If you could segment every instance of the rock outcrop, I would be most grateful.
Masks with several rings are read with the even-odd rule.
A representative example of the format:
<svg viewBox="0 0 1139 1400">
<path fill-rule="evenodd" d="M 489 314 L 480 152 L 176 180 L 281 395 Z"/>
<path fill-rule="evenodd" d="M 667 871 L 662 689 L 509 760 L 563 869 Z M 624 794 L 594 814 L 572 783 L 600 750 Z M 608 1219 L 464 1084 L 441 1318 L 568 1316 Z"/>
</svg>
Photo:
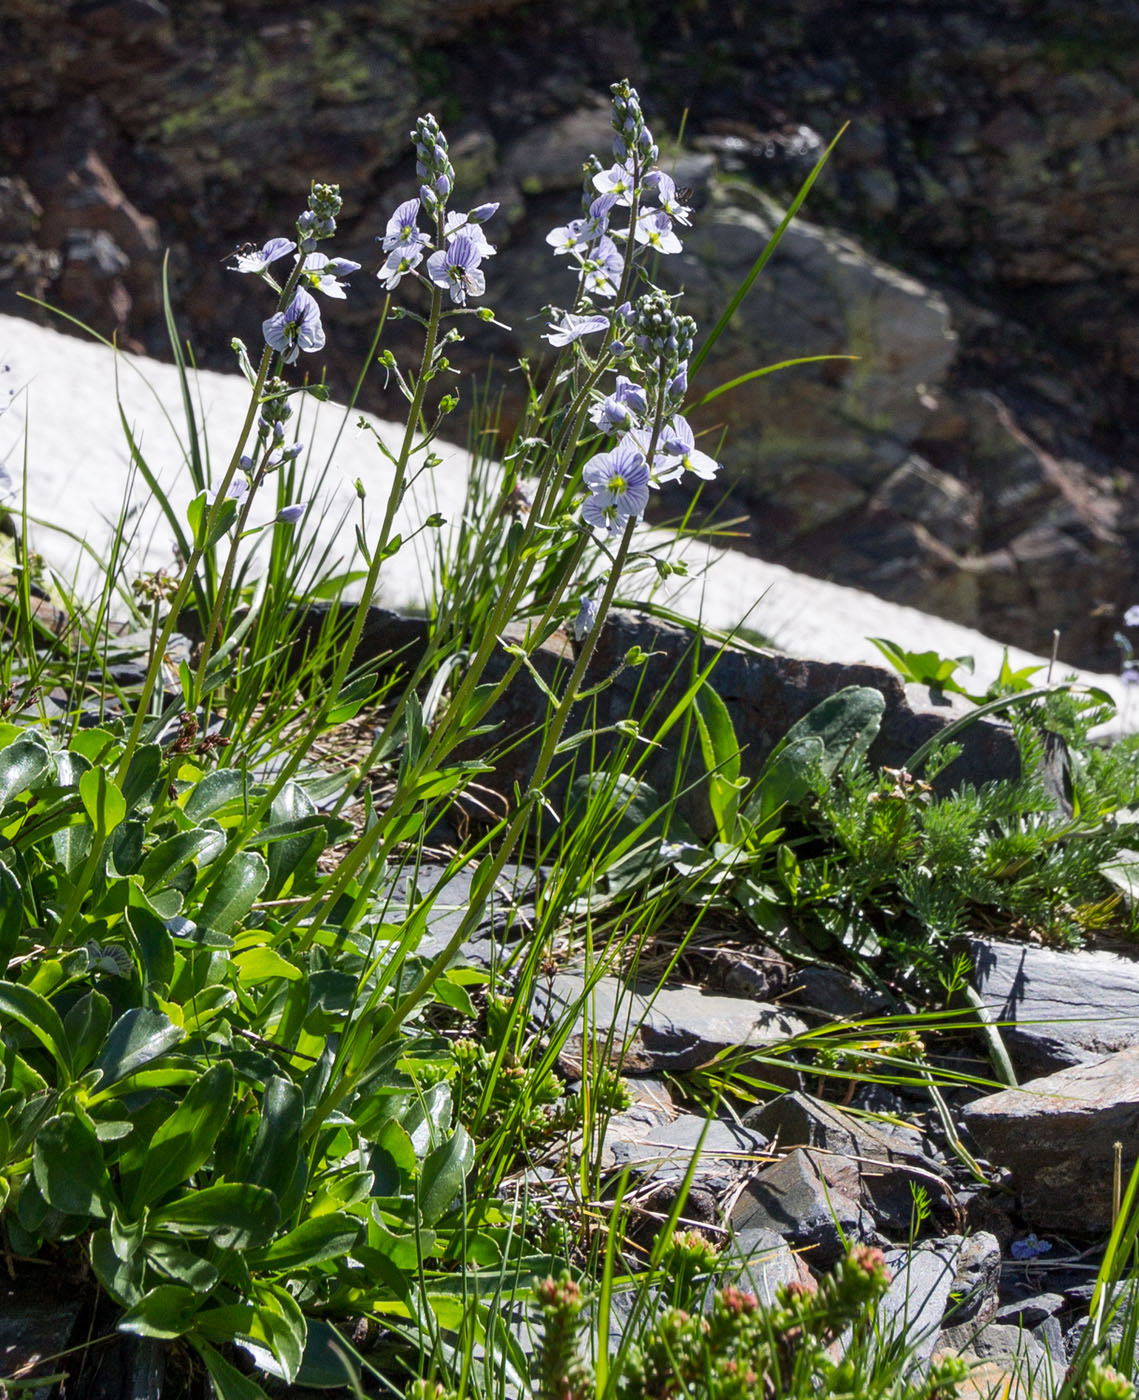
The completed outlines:
<svg viewBox="0 0 1139 1400">
<path fill-rule="evenodd" d="M 228 367 L 233 334 L 256 340 L 264 310 L 255 286 L 226 272 L 226 249 L 288 228 L 315 177 L 340 181 L 347 199 L 337 251 L 365 264 L 351 299 L 330 313 L 327 365 L 334 388 L 354 381 L 379 309 L 376 238 L 396 200 L 415 188 L 406 134 L 417 112 L 433 106 L 449 132 L 464 199 L 501 199 L 489 297 L 514 332 L 478 326 L 462 353 L 472 368 L 539 350 L 537 306 L 569 299 L 569 276 L 544 245 L 545 230 L 575 211 L 583 155 L 607 148 L 606 85 L 625 72 L 640 86 L 661 137 L 690 112 L 677 173 L 700 210 L 684 254 L 669 271 L 706 329 L 762 248 L 779 210 L 835 131 L 851 122 L 806 208 L 706 364 L 697 392 L 761 365 L 798 356 L 857 354 L 771 375 L 719 398 L 697 417 L 713 442 L 726 427 L 727 508 L 748 512 L 746 547 L 798 569 L 834 577 L 1046 652 L 1058 626 L 1064 659 L 1107 669 L 1119 660 L 1112 633 L 1136 586 L 1135 477 L 1139 191 L 1139 22 L 1123 1 L 845 6 L 831 0 L 730 8 L 584 0 L 569 13 L 528 0 L 453 0 L 429 6 L 330 0 L 317 19 L 297 0 L 175 6 L 152 0 L 58 4 L 18 0 L 0 16 L 0 310 L 43 315 L 17 293 L 43 298 L 132 348 L 169 352 L 160 291 L 163 267 L 200 364 Z M 365 407 L 392 409 L 377 382 L 365 387 Z"/>
</svg>

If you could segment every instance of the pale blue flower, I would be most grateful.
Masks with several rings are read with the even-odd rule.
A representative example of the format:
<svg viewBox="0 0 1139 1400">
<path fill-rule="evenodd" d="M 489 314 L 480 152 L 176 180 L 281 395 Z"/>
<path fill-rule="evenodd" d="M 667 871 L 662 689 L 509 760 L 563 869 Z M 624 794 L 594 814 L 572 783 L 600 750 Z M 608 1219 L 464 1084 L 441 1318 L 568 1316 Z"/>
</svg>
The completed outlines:
<svg viewBox="0 0 1139 1400">
<path fill-rule="evenodd" d="M 1051 1251 L 1052 1247 L 1051 1242 L 1039 1239 L 1035 1234 L 1031 1233 L 1021 1239 L 1012 1241 L 1009 1250 L 1015 1260 L 1029 1260 Z"/>
<path fill-rule="evenodd" d="M 556 348 L 568 345 L 583 335 L 607 329 L 609 325 L 608 317 L 601 315 L 578 315 L 564 312 L 560 322 L 552 322 L 547 333 L 540 337 L 548 340 L 551 345 Z"/>
<path fill-rule="evenodd" d="M 656 170 L 649 173 L 645 179 L 645 185 L 655 190 L 662 210 L 673 220 L 684 225 L 690 224 L 691 208 L 679 202 L 675 183 L 672 177 L 663 171 Z"/>
<path fill-rule="evenodd" d="M 291 503 L 280 509 L 276 518 L 279 523 L 288 524 L 294 524 L 302 518 L 306 508 L 306 503 Z"/>
<path fill-rule="evenodd" d="M 720 467 L 720 463 L 696 448 L 693 430 L 682 416 L 676 415 L 667 422 L 661 434 L 661 448 L 666 455 L 678 458 L 683 469 L 690 471 L 703 480 L 713 480 Z"/>
<path fill-rule="evenodd" d="M 453 303 L 464 305 L 468 296 L 481 296 L 485 290 L 485 278 L 479 267 L 479 255 L 471 238 L 462 232 L 453 239 L 445 250 L 436 251 L 427 261 L 426 268 L 427 275 L 435 285 L 449 290 Z"/>
<path fill-rule="evenodd" d="M 416 225 L 421 203 L 418 199 L 410 199 L 400 204 L 389 219 L 381 242 L 383 251 L 389 253 L 397 250 L 403 255 L 410 256 L 412 252 L 425 246 L 430 242 L 428 236 L 420 231 Z"/>
<path fill-rule="evenodd" d="M 584 290 L 588 295 L 602 297 L 616 297 L 625 265 L 624 259 L 611 238 L 604 234 L 593 246 L 588 256 L 581 259 L 580 265 L 585 274 Z"/>
<path fill-rule="evenodd" d="M 634 231 L 634 239 L 639 244 L 646 245 L 663 254 L 673 254 L 682 251 L 683 244 L 673 230 L 671 218 L 662 210 L 650 209 L 639 213 Z"/>
<path fill-rule="evenodd" d="M 1130 664 L 1124 667 L 1120 678 L 1123 683 L 1129 687 L 1139 685 L 1139 667 L 1133 664 Z"/>
<path fill-rule="evenodd" d="M 346 299 L 346 284 L 337 279 L 348 276 L 361 268 L 359 263 L 344 258 L 330 258 L 323 253 L 313 252 L 306 255 L 300 280 L 315 290 L 335 299 Z"/>
<path fill-rule="evenodd" d="M 296 246 L 294 241 L 284 238 L 269 239 L 260 249 L 237 250 L 233 255 L 234 260 L 230 270 L 248 274 L 259 274 L 264 272 L 270 264 L 294 250 Z"/>
<path fill-rule="evenodd" d="M 637 427 L 639 416 L 646 412 L 648 405 L 645 391 L 625 376 L 618 375 L 613 393 L 592 406 L 589 413 L 592 422 L 600 429 L 611 432 L 624 431 Z"/>
<path fill-rule="evenodd" d="M 225 494 L 226 498 L 241 502 L 247 495 L 251 486 L 247 476 L 237 471 L 231 480 Z M 218 496 L 215 488 L 207 488 L 206 493 L 207 504 L 212 505 Z M 241 460 L 243 469 L 251 472 L 253 464 L 250 458 L 243 456 Z"/>
<path fill-rule="evenodd" d="M 656 485 L 681 479 L 684 467 L 681 455 L 677 452 L 668 450 L 665 443 L 665 435 L 663 431 L 657 434 L 656 446 L 650 455 L 653 433 L 652 429 L 646 425 L 632 429 L 625 438 L 642 456 L 647 462 L 652 481 Z"/>
<path fill-rule="evenodd" d="M 649 471 L 643 456 L 626 438 L 610 451 L 595 455 L 585 464 L 582 474 L 583 481 L 591 493 L 582 508 L 582 516 L 589 525 L 616 533 L 628 520 L 640 517 L 649 501 Z"/>
<path fill-rule="evenodd" d="M 583 597 L 576 617 L 572 625 L 574 639 L 580 642 L 584 640 L 592 630 L 596 623 L 598 612 L 598 604 L 596 599 L 588 597 Z"/>
<path fill-rule="evenodd" d="M 602 195 L 612 195 L 616 203 L 625 206 L 631 206 L 635 190 L 635 173 L 631 161 L 614 165 L 594 176 L 594 186 Z"/>
<path fill-rule="evenodd" d="M 483 230 L 479 223 L 470 221 L 470 215 L 465 215 L 455 210 L 446 215 L 444 235 L 448 244 L 460 233 L 470 241 L 479 259 L 495 255 L 497 250 L 487 239 Z"/>
<path fill-rule="evenodd" d="M 422 261 L 423 255 L 422 247 L 397 247 L 391 252 L 377 275 L 385 289 L 389 291 L 394 290 L 403 276 L 416 269 Z"/>
<path fill-rule="evenodd" d="M 1123 616 L 1124 624 L 1129 627 L 1135 627 L 1139 626 L 1139 604 L 1129 606 Z"/>
<path fill-rule="evenodd" d="M 302 288 L 297 288 L 292 303 L 284 312 L 279 312 L 262 322 L 265 341 L 282 355 L 285 363 L 296 363 L 301 351 L 312 352 L 320 350 L 325 344 L 325 335 L 321 322 L 319 307 L 314 298 Z"/>
</svg>

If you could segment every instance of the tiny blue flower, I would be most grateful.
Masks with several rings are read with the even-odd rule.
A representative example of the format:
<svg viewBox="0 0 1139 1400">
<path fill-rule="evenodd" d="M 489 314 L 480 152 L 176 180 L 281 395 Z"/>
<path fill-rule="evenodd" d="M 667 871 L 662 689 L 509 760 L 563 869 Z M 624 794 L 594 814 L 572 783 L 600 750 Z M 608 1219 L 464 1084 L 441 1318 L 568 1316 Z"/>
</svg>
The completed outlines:
<svg viewBox="0 0 1139 1400">
<path fill-rule="evenodd" d="M 1030 1232 L 1026 1237 L 1013 1241 L 1010 1246 L 1010 1252 L 1016 1260 L 1029 1260 L 1051 1251 L 1052 1247 L 1051 1242 L 1039 1239 L 1035 1234 Z"/>
<path fill-rule="evenodd" d="M 294 525 L 304 514 L 306 507 L 305 503 L 292 503 L 281 508 L 276 518 L 279 523 Z"/>
<path fill-rule="evenodd" d="M 1139 667 L 1133 664 L 1126 665 L 1121 673 L 1120 680 L 1129 687 L 1139 685 Z"/>
<path fill-rule="evenodd" d="M 552 322 L 547 333 L 540 338 L 547 339 L 552 347 L 561 347 L 571 343 L 583 335 L 607 329 L 609 325 L 608 317 L 601 315 L 578 315 L 564 312 L 560 322 Z"/>
<path fill-rule="evenodd" d="M 325 344 L 325 335 L 321 322 L 319 307 L 314 298 L 302 288 L 297 287 L 292 304 L 285 310 L 263 321 L 263 334 L 270 347 L 282 354 L 285 363 L 296 363 L 301 351 L 312 352 L 320 350 Z"/>
<path fill-rule="evenodd" d="M 485 290 L 485 278 L 479 267 L 479 255 L 473 240 L 462 232 L 454 238 L 445 250 L 436 251 L 427 261 L 426 268 L 428 276 L 435 285 L 449 290 L 453 303 L 464 305 L 468 296 L 481 296 Z"/>
<path fill-rule="evenodd" d="M 611 166 L 594 177 L 594 186 L 601 194 L 614 196 L 615 202 L 624 206 L 631 206 L 635 189 L 633 167 L 631 161 Z"/>
<path fill-rule="evenodd" d="M 338 279 L 359 270 L 361 265 L 351 260 L 340 258 L 330 258 L 322 253 L 314 252 L 306 255 L 300 279 L 314 289 L 336 299 L 346 299 L 345 284 Z"/>
<path fill-rule="evenodd" d="M 610 451 L 595 455 L 584 465 L 582 477 L 591 494 L 582 507 L 583 518 L 591 525 L 615 533 L 630 519 L 640 517 L 649 501 L 649 471 L 643 456 L 626 438 Z"/>
<path fill-rule="evenodd" d="M 625 265 L 623 257 L 610 237 L 603 235 L 596 243 L 587 257 L 581 259 L 581 266 L 585 273 L 584 288 L 586 294 L 602 297 L 616 297 Z"/>
<path fill-rule="evenodd" d="M 583 642 L 596 623 L 598 612 L 598 605 L 595 598 L 583 597 L 576 617 L 572 625 L 572 630 L 575 640 Z"/>
<path fill-rule="evenodd" d="M 672 228 L 672 221 L 664 211 L 652 209 L 643 211 L 638 216 L 634 232 L 635 241 L 639 244 L 651 246 L 655 251 L 664 254 L 672 254 L 682 251 L 682 243 Z"/>
<path fill-rule="evenodd" d="M 496 249 L 487 239 L 480 224 L 476 222 L 472 223 L 469 216 L 452 210 L 446 217 L 444 235 L 448 244 L 461 233 L 471 242 L 479 259 L 495 255 Z"/>
<path fill-rule="evenodd" d="M 1129 627 L 1135 627 L 1139 626 L 1139 604 L 1129 606 L 1123 616 L 1124 624 Z"/>
<path fill-rule="evenodd" d="M 423 252 L 421 247 L 406 248 L 402 249 L 398 247 L 391 252 L 377 275 L 386 290 L 394 290 L 403 276 L 412 271 L 422 262 Z"/>
<path fill-rule="evenodd" d="M 599 429 L 612 432 L 627 430 L 638 426 L 637 418 L 648 410 L 647 397 L 643 389 L 622 375 L 618 375 L 614 392 L 599 402 L 594 404 L 589 413 L 590 418 Z"/>
<path fill-rule="evenodd" d="M 234 251 L 231 269 L 245 274 L 261 274 L 272 263 L 295 249 L 296 245 L 294 241 L 284 238 L 269 239 L 260 249 Z"/>
<path fill-rule="evenodd" d="M 661 447 L 666 454 L 677 457 L 682 467 L 704 480 L 713 480 L 721 465 L 707 454 L 697 449 L 693 430 L 682 416 L 676 414 L 665 426 L 661 434 Z"/>
<path fill-rule="evenodd" d="M 428 236 L 418 229 L 416 225 L 421 202 L 417 199 L 410 199 L 400 204 L 389 219 L 381 241 L 383 251 L 389 253 L 397 250 L 409 256 L 412 252 L 425 246 L 429 241 Z"/>
<path fill-rule="evenodd" d="M 679 202 L 675 183 L 671 176 L 662 171 L 652 171 L 645 177 L 645 186 L 655 189 L 662 210 L 676 222 L 686 225 L 690 224 L 691 208 Z"/>
</svg>

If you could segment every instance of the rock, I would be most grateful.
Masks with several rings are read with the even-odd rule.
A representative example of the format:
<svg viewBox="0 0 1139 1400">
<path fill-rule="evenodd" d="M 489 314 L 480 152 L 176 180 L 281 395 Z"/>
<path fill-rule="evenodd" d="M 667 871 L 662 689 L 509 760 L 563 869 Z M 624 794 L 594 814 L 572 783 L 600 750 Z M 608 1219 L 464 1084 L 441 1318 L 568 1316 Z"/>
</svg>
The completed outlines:
<svg viewBox="0 0 1139 1400">
<path fill-rule="evenodd" d="M 888 1249 L 884 1255 L 893 1279 L 879 1306 L 877 1328 L 878 1346 L 901 1346 L 913 1362 L 924 1362 L 931 1356 L 938 1341 L 957 1275 L 957 1262 L 964 1242 L 960 1236 L 949 1236 L 935 1242 L 925 1242 L 912 1249 Z"/>
<path fill-rule="evenodd" d="M 965 1108 L 962 1120 L 990 1161 L 1011 1171 L 1024 1217 L 1035 1229 L 1089 1236 L 1109 1230 L 1111 1224 L 1115 1142 L 1123 1142 L 1122 1179 L 1126 1182 L 1134 1166 L 1139 1128 L 1139 1048 L 1130 1048 L 1093 1063 L 1079 1065 L 976 1100 Z"/>
<path fill-rule="evenodd" d="M 995 1311 L 993 1321 L 1031 1330 L 1048 1318 L 1056 1316 L 1064 1310 L 1067 1301 L 1062 1293 L 1044 1292 L 1031 1295 L 1014 1302 L 1003 1304 Z"/>
<path fill-rule="evenodd" d="M 637 719 L 651 738 L 655 724 L 685 698 L 691 666 L 715 665 L 709 679 L 732 713 L 744 777 L 755 777 L 779 739 L 816 704 L 848 685 L 878 689 L 886 700 L 881 729 L 868 754 L 869 763 L 901 767 L 919 747 L 971 707 L 961 696 L 934 695 L 927 687 L 903 684 L 899 675 L 874 666 L 842 666 L 717 646 L 680 627 L 639 614 L 620 611 L 610 615 L 600 632 L 585 680 L 586 686 L 612 679 L 578 721 L 572 715 L 568 733 L 580 722 L 602 731 L 620 720 Z M 486 780 L 505 795 L 527 784 L 536 756 L 536 738 L 546 718 L 547 698 L 529 675 L 522 673 L 486 717 L 515 741 Z M 948 791 L 954 784 L 1020 775 L 1019 752 L 1011 729 L 1003 723 L 984 720 L 959 733 L 963 754 L 938 775 L 935 790 Z M 692 753 L 677 811 L 701 838 L 713 832 L 697 754 Z M 545 684 L 554 684 L 572 663 L 573 647 L 566 635 L 557 632 L 530 656 Z M 666 744 L 654 750 L 637 772 L 660 793 L 672 790 L 677 754 Z M 569 768 L 552 780 L 545 791 L 556 810 L 561 810 L 575 769 Z M 488 681 L 502 677 L 510 657 L 498 652 L 487 668 Z M 651 655 L 643 666 L 626 667 L 625 657 L 634 646 Z M 593 749 L 599 761 L 613 749 L 614 740 L 602 732 Z M 486 751 L 485 738 L 458 749 L 458 757 L 474 757 Z"/>
<path fill-rule="evenodd" d="M 86 1299 L 78 1285 L 63 1288 L 30 1272 L 21 1271 L 15 1279 L 5 1277 L 0 1285 L 0 1372 L 6 1377 L 22 1377 L 24 1384 L 35 1379 L 37 1372 L 46 1376 L 60 1370 L 55 1360 L 68 1346 Z M 43 1385 L 30 1387 L 29 1400 L 47 1400 L 54 1383 L 46 1380 Z"/>
<path fill-rule="evenodd" d="M 811 1278 L 810 1270 L 801 1255 L 791 1249 L 781 1235 L 772 1230 L 749 1226 L 735 1234 L 724 1262 L 729 1265 L 740 1261 L 739 1284 L 753 1291 L 762 1302 L 769 1304 L 774 1302 L 779 1285 L 795 1283 L 806 1284 Z M 730 1266 L 725 1271 L 725 1275 L 732 1273 Z"/>
<path fill-rule="evenodd" d="M 1139 953 L 1122 945 L 1113 950 L 1092 949 L 1059 951 L 1020 943 L 974 938 L 967 945 L 974 967 L 973 984 L 984 1000 L 989 1016 L 996 1020 L 1019 1077 L 1036 1077 L 1060 1069 L 1096 1061 L 1113 1052 L 1139 1045 Z"/>
<path fill-rule="evenodd" d="M 533 870 L 510 862 L 493 891 L 480 923 L 455 955 L 455 960 L 487 966 L 502 959 L 502 941 L 525 929 L 533 917 Z M 433 958 L 445 948 L 468 912 L 474 869 L 472 864 L 454 873 L 429 909 L 423 934 L 415 950 L 418 957 Z M 429 894 L 438 887 L 446 871 L 446 866 L 424 862 L 416 870 L 401 872 L 393 884 L 386 916 L 391 921 L 402 921 L 416 900 Z"/>
<path fill-rule="evenodd" d="M 611 975 L 598 978 L 587 988 L 583 975 L 561 973 L 535 986 L 534 1015 L 540 1026 L 553 1026 L 570 1010 L 578 1025 L 566 1041 L 561 1058 L 571 1068 L 581 1060 L 584 1036 L 588 1033 L 596 1044 L 609 1043 L 611 1058 L 620 1059 L 627 1074 L 649 1074 L 663 1070 L 679 1073 L 698 1067 L 726 1049 L 752 1048 L 759 1054 L 770 1053 L 807 1028 L 803 1021 L 773 1005 L 702 993 L 697 988 L 667 987 L 659 990 L 650 982 L 627 988 Z M 794 1074 L 776 1063 L 763 1063 L 760 1071 L 765 1077 L 794 1078 Z"/>
<path fill-rule="evenodd" d="M 906 1231 L 913 1220 L 913 1188 L 920 1186 L 932 1196 L 948 1190 L 943 1171 L 925 1155 L 920 1134 L 910 1128 L 880 1126 L 844 1112 L 841 1108 L 800 1092 L 785 1094 L 744 1114 L 743 1125 L 760 1133 L 778 1150 L 806 1147 L 819 1150 L 835 1160 L 853 1163 L 856 1181 L 855 1196 L 884 1230 Z"/>
<path fill-rule="evenodd" d="M 693 1181 L 696 1186 L 713 1191 L 725 1190 L 737 1176 L 765 1154 L 766 1139 L 761 1134 L 724 1120 L 713 1119 L 710 1123 L 700 1115 L 683 1113 L 669 1121 L 648 1125 L 641 1121 L 637 1107 L 609 1118 L 597 1162 L 605 1171 L 631 1167 L 637 1176 L 656 1182 L 674 1182 L 683 1178 L 698 1147 L 699 1155 Z"/>
<path fill-rule="evenodd" d="M 812 1269 L 828 1269 L 842 1257 L 852 1241 L 875 1241 L 873 1218 L 858 1205 L 859 1182 L 857 1169 L 852 1162 L 797 1148 L 777 1163 L 762 1169 L 750 1180 L 731 1213 L 729 1225 L 744 1249 L 749 1249 L 753 1237 L 748 1231 L 773 1231 L 801 1252 Z"/>
</svg>

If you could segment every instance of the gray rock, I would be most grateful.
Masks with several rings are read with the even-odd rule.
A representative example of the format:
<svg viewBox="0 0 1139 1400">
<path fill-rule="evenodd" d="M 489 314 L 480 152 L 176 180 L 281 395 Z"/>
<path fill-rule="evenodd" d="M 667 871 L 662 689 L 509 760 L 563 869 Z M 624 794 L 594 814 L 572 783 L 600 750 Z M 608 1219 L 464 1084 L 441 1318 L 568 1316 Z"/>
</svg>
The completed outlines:
<svg viewBox="0 0 1139 1400">
<path fill-rule="evenodd" d="M 732 1211 L 730 1225 L 733 1233 L 747 1241 L 755 1239 L 746 1232 L 759 1230 L 776 1232 L 789 1244 L 802 1251 L 805 1260 L 813 1270 L 830 1268 L 844 1255 L 851 1241 L 876 1241 L 873 1219 L 858 1203 L 859 1179 L 857 1169 L 851 1162 L 798 1148 L 776 1163 L 763 1169 L 751 1179 Z"/>
<path fill-rule="evenodd" d="M 620 1057 L 627 1073 L 635 1074 L 666 1070 L 680 1073 L 700 1066 L 727 1048 L 754 1048 L 758 1053 L 771 1052 L 806 1030 L 804 1021 L 776 1006 L 734 998 L 706 994 L 693 987 L 668 987 L 658 990 L 654 984 L 645 983 L 627 987 L 614 977 L 600 977 L 587 990 L 584 976 L 564 973 L 536 986 L 533 1012 L 540 1024 L 553 1024 L 569 1012 L 578 1024 L 566 1042 L 562 1062 L 579 1063 L 586 1033 L 597 1044 L 609 1043 L 611 1057 Z M 786 1082 L 796 1076 L 776 1063 L 762 1065 L 763 1075 Z"/>
<path fill-rule="evenodd" d="M 1139 1045 L 1139 949 L 1060 951 L 1018 943 L 976 938 L 968 942 L 974 968 L 974 983 L 992 1018 L 996 1019 L 1019 1077 L 1034 1077 L 1072 1066 L 1094 1062 L 1116 1051 Z"/>
<path fill-rule="evenodd" d="M 913 1215 L 913 1187 L 920 1186 L 932 1195 L 946 1189 L 944 1172 L 926 1155 L 920 1134 L 912 1128 L 879 1126 L 845 1112 L 840 1108 L 804 1093 L 789 1093 L 748 1112 L 743 1121 L 785 1150 L 803 1145 L 852 1162 L 858 1178 L 857 1196 L 883 1229 L 907 1230 Z"/>
<path fill-rule="evenodd" d="M 638 1121 L 636 1108 L 612 1117 L 607 1124 L 600 1155 L 600 1165 L 605 1168 L 633 1167 L 637 1175 L 654 1180 L 674 1181 L 684 1176 L 699 1147 L 699 1158 L 693 1179 L 694 1184 L 711 1189 L 725 1188 L 740 1171 L 762 1154 L 767 1140 L 760 1134 L 723 1120 L 708 1121 L 700 1115 L 684 1113 L 669 1122 L 648 1125 Z"/>
<path fill-rule="evenodd" d="M 781 1284 L 806 1283 L 811 1277 L 809 1269 L 801 1256 L 792 1250 L 780 1234 L 760 1226 L 746 1227 L 735 1234 L 726 1260 L 739 1260 L 738 1284 L 751 1290 L 766 1304 L 774 1303 L 776 1291 Z"/>
<path fill-rule="evenodd" d="M 879 1307 L 878 1322 L 880 1344 L 901 1342 L 915 1363 L 929 1360 L 938 1341 L 957 1275 L 957 1262 L 964 1242 L 960 1236 L 920 1244 L 912 1250 L 898 1249 L 886 1251 L 886 1262 L 893 1276 L 890 1286 Z"/>
<path fill-rule="evenodd" d="M 997 1323 L 1007 1324 L 1030 1330 L 1038 1326 L 1048 1318 L 1056 1316 L 1063 1311 L 1066 1305 L 1066 1300 L 1063 1294 L 1051 1292 L 1042 1292 L 998 1307 L 993 1319 Z"/>
<path fill-rule="evenodd" d="M 481 922 L 455 955 L 457 959 L 485 966 L 501 961 L 503 954 L 503 940 L 525 932 L 534 914 L 533 891 L 535 872 L 526 866 L 509 863 L 490 897 Z M 455 872 L 428 911 L 425 931 L 416 951 L 419 956 L 431 958 L 443 950 L 457 931 L 468 911 L 471 887 L 475 868 L 473 864 Z M 389 922 L 399 922 L 418 899 L 429 894 L 439 886 L 447 868 L 443 864 L 425 863 L 414 869 L 407 869 L 399 874 L 392 885 L 388 904 L 384 908 L 383 918 Z"/>
<path fill-rule="evenodd" d="M 955 1274 L 951 1291 L 954 1299 L 952 1317 L 955 1324 L 987 1322 L 997 1314 L 1002 1258 L 1000 1243 L 992 1233 L 982 1231 L 975 1234 L 964 1237 L 955 1262 Z"/>
<path fill-rule="evenodd" d="M 1037 1229 L 1090 1236 L 1111 1228 L 1115 1142 L 1123 1142 L 1122 1174 L 1125 1183 L 1134 1165 L 1139 1129 L 1139 1051 L 1138 1047 L 1119 1052 L 1095 1063 L 1079 1065 L 976 1100 L 964 1109 L 964 1123 L 990 1161 L 1011 1171 L 1025 1219 Z"/>
<path fill-rule="evenodd" d="M 59 1370 L 54 1360 L 68 1345 L 84 1302 L 84 1294 L 77 1284 L 63 1289 L 57 1284 L 21 1271 L 15 1280 L 6 1278 L 0 1286 L 0 1374 L 6 1377 L 24 1376 L 24 1384 L 35 1379 L 37 1373 L 49 1374 Z M 52 1389 L 51 1383 L 22 1392 L 31 1400 L 46 1400 Z"/>
</svg>

